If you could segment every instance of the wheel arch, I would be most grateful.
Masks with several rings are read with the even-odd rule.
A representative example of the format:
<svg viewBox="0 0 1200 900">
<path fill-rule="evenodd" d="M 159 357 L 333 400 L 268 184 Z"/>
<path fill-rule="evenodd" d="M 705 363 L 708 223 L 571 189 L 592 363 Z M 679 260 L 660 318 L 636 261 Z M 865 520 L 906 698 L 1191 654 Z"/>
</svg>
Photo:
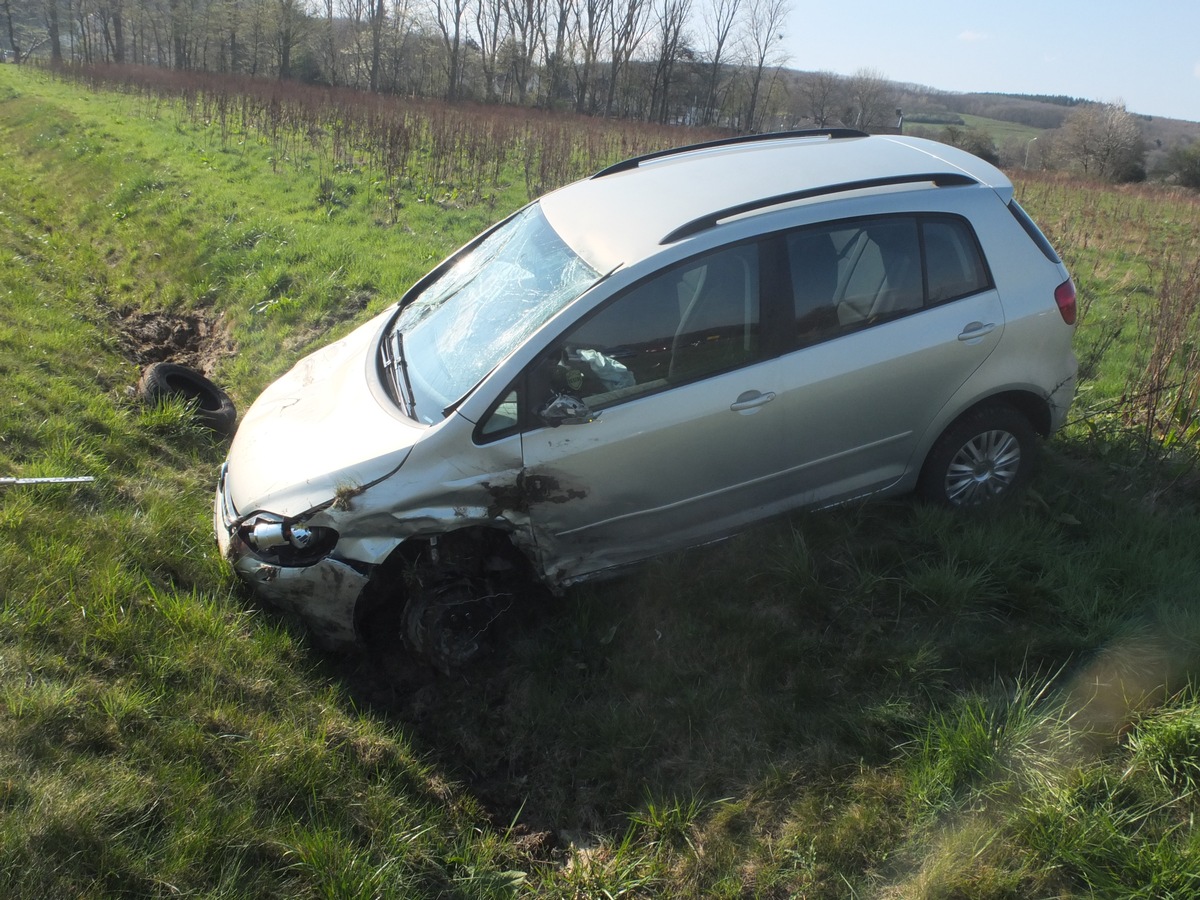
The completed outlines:
<svg viewBox="0 0 1200 900">
<path fill-rule="evenodd" d="M 992 406 L 1009 406 L 1023 415 L 1040 437 L 1047 438 L 1052 431 L 1052 414 L 1048 399 L 1029 389 L 1013 388 L 994 393 L 978 399 L 958 411 L 955 415 L 930 428 L 922 445 L 920 458 L 922 468 L 940 437 L 964 419 L 981 409 Z"/>
<path fill-rule="evenodd" d="M 1025 390 L 1010 390 L 993 395 L 979 401 L 957 418 L 960 418 L 984 406 L 1004 404 L 1014 408 L 1024 416 L 1040 437 L 1045 438 L 1049 437 L 1052 430 L 1052 416 L 1048 400 L 1031 391 Z"/>
<path fill-rule="evenodd" d="M 532 583 L 537 583 L 533 559 L 519 547 L 512 530 L 489 525 L 473 524 L 441 532 L 414 534 L 404 539 L 374 568 L 355 605 L 353 617 L 355 635 L 361 645 L 370 646 L 381 638 L 380 632 L 389 633 L 398 621 L 409 599 L 409 582 L 423 571 L 435 571 L 441 568 L 471 568 L 482 572 L 507 567 Z"/>
<path fill-rule="evenodd" d="M 1012 417 L 1013 436 L 1026 431 L 1024 439 L 1017 437 L 1021 449 L 1019 468 L 1012 476 L 1001 476 L 996 487 L 989 488 L 993 493 L 1009 492 L 1027 484 L 1036 463 L 1037 440 L 1048 436 L 1052 429 L 1051 413 L 1047 403 L 1028 391 L 1008 391 L 990 395 L 972 404 L 943 426 L 926 449 L 916 474 L 915 488 L 918 495 L 937 502 L 958 506 L 959 502 L 945 499 L 943 478 L 934 474 L 943 471 L 952 458 L 946 454 L 947 447 L 957 450 L 956 431 L 973 434 L 980 425 L 971 419 L 986 421 Z M 990 463 L 985 474 L 977 472 L 978 482 L 991 484 L 993 477 Z M 968 500 L 968 506 L 982 501 Z"/>
</svg>

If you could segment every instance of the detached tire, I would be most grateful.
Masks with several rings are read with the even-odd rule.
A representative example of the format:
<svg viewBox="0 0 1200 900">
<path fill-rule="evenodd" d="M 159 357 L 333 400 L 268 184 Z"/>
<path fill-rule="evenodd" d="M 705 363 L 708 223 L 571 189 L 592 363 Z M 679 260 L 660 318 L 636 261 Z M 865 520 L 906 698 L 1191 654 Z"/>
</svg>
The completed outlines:
<svg viewBox="0 0 1200 900">
<path fill-rule="evenodd" d="M 1026 487 L 1033 476 L 1038 448 L 1036 432 L 1026 417 L 1011 406 L 997 404 L 983 407 L 967 414 L 952 424 L 935 443 L 926 460 L 918 485 L 918 493 L 928 501 L 944 506 L 968 509 L 994 506 L 1006 501 Z"/>
<path fill-rule="evenodd" d="M 222 436 L 231 436 L 235 430 L 237 414 L 233 403 L 226 393 L 197 371 L 188 367 L 168 362 L 156 362 L 144 369 L 138 387 L 139 395 L 148 402 L 154 403 L 170 397 L 181 397 L 194 403 L 196 420 Z"/>
</svg>

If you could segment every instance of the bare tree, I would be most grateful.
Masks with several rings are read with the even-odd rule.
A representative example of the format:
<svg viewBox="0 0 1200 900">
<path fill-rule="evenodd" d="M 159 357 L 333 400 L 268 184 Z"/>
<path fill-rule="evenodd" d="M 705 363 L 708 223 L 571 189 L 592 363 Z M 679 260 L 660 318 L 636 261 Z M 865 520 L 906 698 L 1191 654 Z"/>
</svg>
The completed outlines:
<svg viewBox="0 0 1200 900">
<path fill-rule="evenodd" d="M 574 47 L 574 77 L 576 84 L 576 111 L 581 113 L 594 111 L 597 106 L 595 76 L 600 57 L 600 50 L 607 38 L 612 5 L 612 0 L 577 0 L 572 18 L 573 22 L 572 36 Z"/>
<path fill-rule="evenodd" d="M 170 56 L 174 68 L 181 70 L 187 67 L 188 63 L 187 53 L 191 23 L 191 12 L 190 5 L 182 0 L 169 0 Z"/>
<path fill-rule="evenodd" d="M 418 79 L 414 72 L 420 65 L 419 59 L 414 62 L 413 44 L 418 42 L 413 38 L 417 30 L 414 12 L 409 0 L 391 0 L 390 16 L 380 16 L 378 25 L 381 33 L 379 70 L 377 74 L 377 89 L 382 90 L 416 92 Z"/>
<path fill-rule="evenodd" d="M 388 19 L 388 7 L 385 0 L 341 0 L 342 18 L 349 24 L 353 48 L 345 73 L 347 80 L 357 88 L 365 87 L 372 92 L 380 91 L 383 74 L 383 54 L 384 32 Z"/>
<path fill-rule="evenodd" d="M 249 29 L 249 74 L 257 76 L 269 52 L 269 32 L 271 25 L 271 11 L 268 4 L 271 0 L 250 0 L 249 6 L 246 12 Z"/>
<path fill-rule="evenodd" d="M 345 34 L 345 48 L 339 51 L 346 58 L 341 65 L 344 83 L 357 89 L 367 86 L 370 55 L 371 29 L 368 23 L 374 8 L 375 0 L 339 0 L 339 31 Z M 336 48 L 337 42 L 331 42 L 331 46 Z"/>
<path fill-rule="evenodd" d="M 640 0 L 622 0 L 609 4 L 610 22 L 609 33 L 610 70 L 607 99 L 605 106 L 605 115 L 612 115 L 620 78 L 628 66 L 633 54 L 645 36 L 646 32 L 645 23 L 648 7 Z"/>
<path fill-rule="evenodd" d="M 56 65 L 61 64 L 63 60 L 59 19 L 59 0 L 44 0 L 43 7 L 51 51 L 51 62 Z"/>
<path fill-rule="evenodd" d="M 473 0 L 473 14 L 475 29 L 475 37 L 478 43 L 480 63 L 484 84 L 484 97 L 489 101 L 496 100 L 496 74 L 498 49 L 508 20 L 505 14 L 506 0 Z"/>
<path fill-rule="evenodd" d="M 842 102 L 841 98 L 844 88 L 844 79 L 835 73 L 826 70 L 814 73 L 804 79 L 801 89 L 807 106 L 806 114 L 812 119 L 814 125 L 819 128 L 828 127 L 837 117 L 837 111 Z"/>
<path fill-rule="evenodd" d="M 503 0 L 508 19 L 509 46 L 506 60 L 509 80 L 515 83 L 518 103 L 525 104 L 534 60 L 541 37 L 546 31 L 547 0 Z"/>
<path fill-rule="evenodd" d="M 572 10 L 572 0 L 548 0 L 542 22 L 540 34 L 545 74 L 542 102 L 549 108 L 566 90 L 566 63 L 565 56 L 567 52 Z M 551 31 L 553 31 L 553 44 L 551 40 Z"/>
<path fill-rule="evenodd" d="M 369 12 L 370 40 L 369 89 L 373 92 L 380 91 L 383 32 L 387 17 L 387 8 L 384 0 L 370 0 Z"/>
<path fill-rule="evenodd" d="M 81 60 L 86 64 L 93 63 L 92 46 L 92 30 L 89 26 L 90 10 L 86 0 L 70 0 L 69 5 L 74 21 L 71 31 L 72 38 L 71 42 L 72 60 Z"/>
<path fill-rule="evenodd" d="M 741 127 L 745 131 L 756 131 L 761 117 L 760 105 L 763 75 L 766 68 L 781 65 L 786 59 L 786 55 L 781 49 L 784 25 L 790 8 L 790 0 L 746 0 L 742 41 L 745 47 L 745 61 L 748 68 L 749 92 Z"/>
<path fill-rule="evenodd" d="M 223 15 L 225 22 L 222 34 L 219 38 L 222 48 L 222 53 L 226 54 L 227 64 L 221 67 L 230 71 L 239 71 L 242 49 L 239 42 L 239 31 L 241 23 L 241 15 L 240 0 L 226 0 L 223 4 Z"/>
<path fill-rule="evenodd" d="M 324 31 L 324 49 L 326 58 L 325 65 L 327 69 L 327 76 L 330 83 L 335 85 L 339 83 L 338 71 L 339 65 L 339 52 L 336 38 L 335 25 L 335 0 L 323 0 L 326 17 Z"/>
<path fill-rule="evenodd" d="M 104 45 L 103 55 L 105 60 L 120 64 L 125 62 L 124 13 L 122 0 L 97 0 L 94 15 L 87 17 L 98 26 Z"/>
<path fill-rule="evenodd" d="M 273 37 L 277 65 L 278 77 L 282 79 L 290 78 L 292 73 L 292 52 L 301 41 L 307 20 L 300 0 L 276 0 L 276 13 L 275 30 Z"/>
<path fill-rule="evenodd" d="M 435 21 L 446 52 L 444 64 L 447 76 L 445 99 L 452 102 L 460 98 L 463 66 L 462 53 L 462 31 L 468 0 L 433 0 Z"/>
<path fill-rule="evenodd" d="M 713 0 L 703 17 L 712 49 L 708 64 L 706 99 L 701 124 L 708 125 L 714 121 L 718 105 L 717 96 L 722 64 L 725 62 L 725 52 L 740 10 L 742 0 Z"/>
<path fill-rule="evenodd" d="M 891 121 L 895 108 L 895 92 L 890 82 L 881 71 L 870 68 L 859 68 L 849 79 L 846 86 L 848 108 L 843 120 L 846 125 L 861 129 L 881 126 Z"/>
<path fill-rule="evenodd" d="M 657 52 L 648 113 L 651 119 L 664 123 L 668 122 L 670 105 L 669 100 L 673 71 L 681 51 L 685 25 L 690 15 L 692 0 L 660 0 L 661 5 L 656 8 Z"/>
<path fill-rule="evenodd" d="M 0 0 L 0 7 L 4 11 L 9 42 L 13 50 L 15 64 L 22 61 L 20 46 L 16 36 L 10 0 Z"/>
</svg>

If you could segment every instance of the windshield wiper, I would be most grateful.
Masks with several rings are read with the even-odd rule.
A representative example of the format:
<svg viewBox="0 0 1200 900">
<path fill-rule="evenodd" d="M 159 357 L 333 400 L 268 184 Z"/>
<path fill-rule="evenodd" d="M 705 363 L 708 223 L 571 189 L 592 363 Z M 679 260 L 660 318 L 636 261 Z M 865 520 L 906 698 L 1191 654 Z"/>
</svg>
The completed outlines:
<svg viewBox="0 0 1200 900">
<path fill-rule="evenodd" d="M 403 405 L 408 416 L 415 419 L 415 399 L 403 350 L 403 333 L 396 327 L 389 334 L 387 340 L 383 345 L 384 367 L 390 370 L 397 397 Z"/>
</svg>

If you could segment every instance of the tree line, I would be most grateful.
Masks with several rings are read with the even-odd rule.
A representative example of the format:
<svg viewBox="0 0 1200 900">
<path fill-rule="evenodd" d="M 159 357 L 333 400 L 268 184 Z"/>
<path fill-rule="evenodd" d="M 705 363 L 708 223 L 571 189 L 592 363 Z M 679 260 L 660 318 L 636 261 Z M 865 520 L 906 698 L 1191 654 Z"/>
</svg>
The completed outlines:
<svg viewBox="0 0 1200 900">
<path fill-rule="evenodd" d="M 0 0 L 0 12 L 11 52 L 18 62 L 36 54 L 58 63 L 126 63 L 227 74 L 267 76 L 409 96 L 506 103 L 657 122 L 721 126 L 749 132 L 773 125 L 784 112 L 781 67 L 787 59 L 781 45 L 792 0 Z"/>
<path fill-rule="evenodd" d="M 849 76 L 788 70 L 783 41 L 792 0 L 0 0 L 0 47 L 5 39 L 16 62 L 35 56 L 57 64 L 135 64 L 176 70 L 277 78 L 400 96 L 515 105 L 664 124 L 698 125 L 747 132 L 811 126 L 887 130 L 901 118 L 900 105 L 928 99 L 927 90 L 896 85 L 875 69 L 862 69 Z M 1071 169 L 1120 182 L 1162 173 L 1194 185 L 1195 146 L 1148 148 L 1137 119 L 1119 103 L 1097 104 L 1073 98 L 964 95 L 955 97 L 956 111 L 1022 122 L 1045 130 L 1043 136 L 998 146 L 987 132 L 954 124 L 962 119 L 925 115 L 925 125 L 905 129 L 958 145 L 1003 166 Z"/>
</svg>

